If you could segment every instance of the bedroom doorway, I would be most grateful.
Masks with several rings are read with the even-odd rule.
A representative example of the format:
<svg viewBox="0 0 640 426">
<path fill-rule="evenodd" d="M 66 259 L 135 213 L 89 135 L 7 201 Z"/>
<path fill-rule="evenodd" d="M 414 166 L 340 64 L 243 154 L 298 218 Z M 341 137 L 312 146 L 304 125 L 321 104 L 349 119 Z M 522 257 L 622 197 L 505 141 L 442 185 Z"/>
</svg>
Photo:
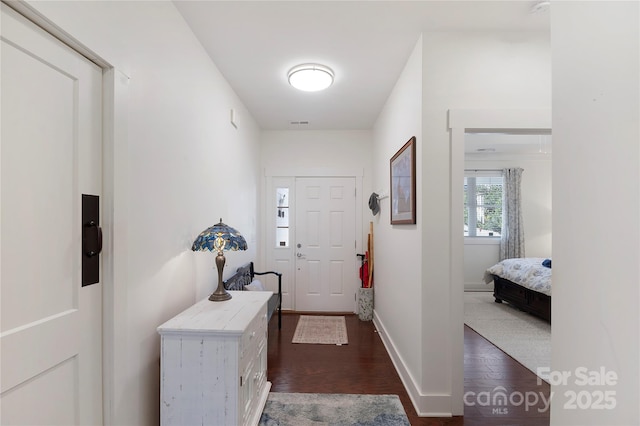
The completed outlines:
<svg viewBox="0 0 640 426">
<path fill-rule="evenodd" d="M 453 357 L 451 374 L 453 379 L 454 412 L 463 413 L 465 408 L 464 393 L 464 368 L 459 367 L 464 365 L 464 327 L 465 253 L 465 237 L 460 228 L 464 217 L 464 178 L 466 166 L 465 161 L 465 140 L 468 134 L 508 134 L 535 135 L 551 133 L 551 109 L 520 109 L 518 110 L 449 110 L 449 119 L 451 158 L 450 179 L 452 191 L 451 204 L 451 213 L 453 218 L 461 218 L 450 223 L 451 259 L 450 268 L 451 288 L 451 313 L 454 326 L 452 330 L 453 337 L 452 353 Z M 481 282 L 482 277 L 476 278 L 477 282 Z"/>
<path fill-rule="evenodd" d="M 547 380 L 551 362 L 551 325 L 544 318 L 550 317 L 550 298 L 543 292 L 529 290 L 523 285 L 530 282 L 536 288 L 550 278 L 551 269 L 543 266 L 543 260 L 551 257 L 551 173 L 552 151 L 551 135 L 549 131 L 526 132 L 465 132 L 464 206 L 464 324 L 469 328 L 523 366 L 522 377 L 530 382 L 539 377 Z M 495 297 L 494 284 L 484 273 L 487 269 L 499 264 L 501 257 L 500 251 L 502 235 L 506 232 L 507 224 L 503 222 L 503 198 L 507 186 L 502 174 L 505 168 L 522 170 L 519 195 L 524 228 L 525 259 L 509 263 L 518 271 L 531 270 L 538 279 L 525 281 L 521 287 L 501 280 Z M 474 348 L 464 355 L 492 359 L 496 356 L 495 351 L 478 353 Z M 531 389 L 546 392 L 547 387 L 543 385 L 540 389 Z M 496 304 L 496 297 L 505 301 Z M 535 315 L 522 311 L 531 310 Z"/>
<path fill-rule="evenodd" d="M 521 201 L 524 224 L 526 257 L 551 257 L 551 189 L 552 137 L 548 130 L 536 131 L 525 131 L 485 131 L 465 132 L 464 173 L 463 195 L 464 199 L 464 291 L 492 291 L 494 286 L 483 281 L 484 270 L 500 261 L 500 242 L 503 234 L 502 201 L 504 191 L 503 168 L 522 168 Z"/>
</svg>

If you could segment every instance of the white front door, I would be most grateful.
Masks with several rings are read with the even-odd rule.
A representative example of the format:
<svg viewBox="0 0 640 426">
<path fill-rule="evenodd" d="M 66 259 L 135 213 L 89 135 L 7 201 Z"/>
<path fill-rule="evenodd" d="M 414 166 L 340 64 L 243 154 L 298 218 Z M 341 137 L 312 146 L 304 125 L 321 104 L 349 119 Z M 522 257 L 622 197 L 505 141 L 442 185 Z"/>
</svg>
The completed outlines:
<svg viewBox="0 0 640 426">
<path fill-rule="evenodd" d="M 355 193 L 355 178 L 296 178 L 295 217 L 296 235 L 295 239 L 296 269 L 295 310 L 300 311 L 329 312 L 355 312 L 355 295 L 359 280 L 356 264 Z"/>
<path fill-rule="evenodd" d="M 1 364 L 0 425 L 83 425 L 102 424 L 102 289 L 100 283 L 81 287 L 82 230 L 81 217 L 81 194 L 102 195 L 102 70 L 6 6 L 2 3 L 1 30 L 1 90 L 0 203 L 1 211 L 0 234 L 1 246 L 0 275 L 1 312 L 0 347 Z"/>
</svg>

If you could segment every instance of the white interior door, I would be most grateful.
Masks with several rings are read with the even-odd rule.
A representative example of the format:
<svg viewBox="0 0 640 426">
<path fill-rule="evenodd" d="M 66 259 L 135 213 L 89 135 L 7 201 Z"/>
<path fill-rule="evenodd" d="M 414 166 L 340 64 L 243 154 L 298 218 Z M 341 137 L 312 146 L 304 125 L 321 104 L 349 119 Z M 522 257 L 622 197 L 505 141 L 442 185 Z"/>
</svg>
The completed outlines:
<svg viewBox="0 0 640 426">
<path fill-rule="evenodd" d="M 355 312 L 355 295 L 358 283 L 356 263 L 355 196 L 355 178 L 296 178 L 295 214 L 296 218 L 295 233 L 296 273 L 295 306 L 297 311 L 331 312 Z"/>
<path fill-rule="evenodd" d="M 1 248 L 0 273 L 1 317 L 0 342 L 1 364 L 0 425 L 79 425 L 102 424 L 102 289 L 100 283 L 81 287 L 81 193 L 101 195 L 102 157 L 102 70 L 6 6 L 2 4 L 1 29 L 1 90 L 0 201 L 1 213 L 0 232 Z"/>
</svg>

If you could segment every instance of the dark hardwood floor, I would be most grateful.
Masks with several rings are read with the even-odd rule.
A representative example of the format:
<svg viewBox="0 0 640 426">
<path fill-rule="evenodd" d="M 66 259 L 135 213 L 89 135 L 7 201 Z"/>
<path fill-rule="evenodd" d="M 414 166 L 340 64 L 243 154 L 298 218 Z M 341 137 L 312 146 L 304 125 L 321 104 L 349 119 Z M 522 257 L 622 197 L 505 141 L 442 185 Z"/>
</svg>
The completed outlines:
<svg viewBox="0 0 640 426">
<path fill-rule="evenodd" d="M 537 376 L 497 348 L 465 325 L 464 338 L 464 381 L 466 400 L 464 416 L 449 418 L 430 418 L 418 417 L 400 379 L 372 322 L 359 320 L 355 315 L 346 315 L 349 344 L 341 346 L 329 345 L 295 344 L 291 343 L 299 315 L 291 313 L 282 313 L 282 330 L 277 329 L 277 320 L 272 320 L 269 325 L 268 350 L 268 378 L 272 383 L 271 392 L 325 393 L 378 394 L 397 394 L 401 399 L 411 425 L 509 425 L 528 426 L 549 424 L 549 411 L 540 399 L 549 397 L 549 385 L 544 382 L 538 384 Z M 500 391 L 513 401 L 505 405 L 493 404 L 493 399 Z M 534 394 L 538 401 L 537 405 L 526 407 L 527 398 L 531 404 L 534 400 Z"/>
</svg>

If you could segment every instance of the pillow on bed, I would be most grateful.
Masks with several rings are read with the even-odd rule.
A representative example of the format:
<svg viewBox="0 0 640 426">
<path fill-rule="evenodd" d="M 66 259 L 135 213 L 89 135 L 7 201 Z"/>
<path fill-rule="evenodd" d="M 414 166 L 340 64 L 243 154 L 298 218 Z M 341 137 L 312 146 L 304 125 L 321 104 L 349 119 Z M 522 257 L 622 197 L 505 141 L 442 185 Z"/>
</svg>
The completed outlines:
<svg viewBox="0 0 640 426">
<path fill-rule="evenodd" d="M 254 280 L 249 284 L 244 286 L 244 289 L 248 291 L 265 291 L 265 289 L 262 283 L 258 280 Z"/>
</svg>

